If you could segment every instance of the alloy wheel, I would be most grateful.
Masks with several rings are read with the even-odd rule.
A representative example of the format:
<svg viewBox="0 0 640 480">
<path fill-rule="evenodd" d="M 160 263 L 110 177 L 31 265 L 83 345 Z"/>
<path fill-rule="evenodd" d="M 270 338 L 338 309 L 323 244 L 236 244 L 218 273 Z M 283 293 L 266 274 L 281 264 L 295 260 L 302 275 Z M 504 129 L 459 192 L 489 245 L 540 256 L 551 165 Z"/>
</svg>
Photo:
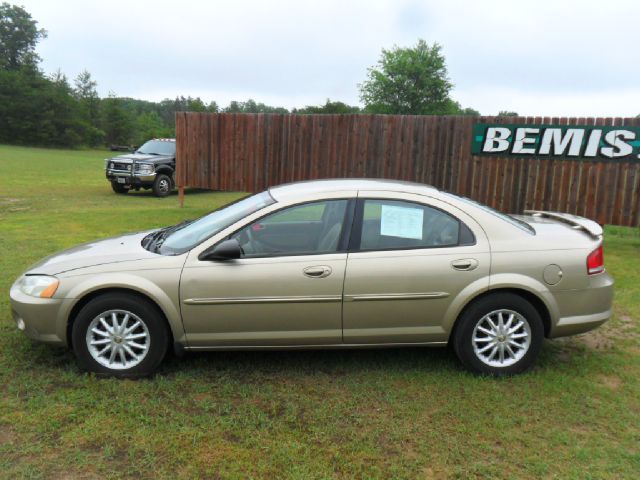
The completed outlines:
<svg viewBox="0 0 640 480">
<path fill-rule="evenodd" d="M 485 364 L 492 367 L 507 367 L 515 364 L 525 356 L 531 344 L 532 333 L 529 323 L 525 317 L 516 311 L 507 309 L 499 309 L 485 315 L 477 322 L 471 339 L 475 356 Z"/>
<path fill-rule="evenodd" d="M 108 310 L 95 317 L 91 322 L 86 332 L 86 344 L 89 352 L 95 361 L 109 369 L 120 370 L 128 369 L 136 366 L 142 362 L 149 351 L 151 340 L 148 328 L 144 321 L 134 313 L 124 310 Z"/>
</svg>

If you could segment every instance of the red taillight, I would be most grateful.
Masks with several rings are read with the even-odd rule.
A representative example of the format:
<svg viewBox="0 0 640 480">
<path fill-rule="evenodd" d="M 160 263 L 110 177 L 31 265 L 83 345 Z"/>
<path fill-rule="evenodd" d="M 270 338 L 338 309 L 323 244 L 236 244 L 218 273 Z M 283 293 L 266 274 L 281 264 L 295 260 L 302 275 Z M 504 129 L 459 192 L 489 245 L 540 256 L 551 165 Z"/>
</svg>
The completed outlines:
<svg viewBox="0 0 640 480">
<path fill-rule="evenodd" d="M 603 246 L 601 245 L 587 256 L 587 271 L 589 275 L 596 274 L 600 273 L 604 271 L 604 261 Z"/>
</svg>

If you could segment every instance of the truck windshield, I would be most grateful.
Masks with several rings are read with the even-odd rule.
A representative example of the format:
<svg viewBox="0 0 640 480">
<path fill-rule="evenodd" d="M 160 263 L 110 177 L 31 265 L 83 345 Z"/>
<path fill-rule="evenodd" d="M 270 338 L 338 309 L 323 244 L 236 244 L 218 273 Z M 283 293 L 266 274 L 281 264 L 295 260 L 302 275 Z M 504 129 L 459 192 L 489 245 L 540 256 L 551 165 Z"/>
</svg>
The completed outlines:
<svg viewBox="0 0 640 480">
<path fill-rule="evenodd" d="M 225 206 L 179 228 L 172 231 L 162 242 L 159 253 L 166 255 L 178 255 L 191 249 L 203 241 L 243 218 L 276 202 L 267 191 L 241 199 Z"/>
<path fill-rule="evenodd" d="M 145 154 L 166 155 L 175 155 L 175 142 L 171 141 L 155 140 L 150 140 L 143 144 L 136 152 L 137 153 Z"/>
</svg>

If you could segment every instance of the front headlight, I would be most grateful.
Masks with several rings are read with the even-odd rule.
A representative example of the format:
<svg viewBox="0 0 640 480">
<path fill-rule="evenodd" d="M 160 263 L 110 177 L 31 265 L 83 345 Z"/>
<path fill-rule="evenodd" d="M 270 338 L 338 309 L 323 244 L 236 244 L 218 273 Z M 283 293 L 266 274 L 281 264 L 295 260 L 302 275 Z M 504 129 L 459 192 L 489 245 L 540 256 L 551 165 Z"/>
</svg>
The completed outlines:
<svg viewBox="0 0 640 480">
<path fill-rule="evenodd" d="M 153 173 L 154 170 L 153 165 L 147 164 L 137 164 L 136 166 L 136 170 L 138 173 L 147 175 Z"/>
<path fill-rule="evenodd" d="M 18 287 L 24 294 L 35 297 L 46 298 L 51 298 L 55 293 L 59 284 L 59 280 L 55 277 L 43 275 L 25 275 L 19 282 Z"/>
</svg>

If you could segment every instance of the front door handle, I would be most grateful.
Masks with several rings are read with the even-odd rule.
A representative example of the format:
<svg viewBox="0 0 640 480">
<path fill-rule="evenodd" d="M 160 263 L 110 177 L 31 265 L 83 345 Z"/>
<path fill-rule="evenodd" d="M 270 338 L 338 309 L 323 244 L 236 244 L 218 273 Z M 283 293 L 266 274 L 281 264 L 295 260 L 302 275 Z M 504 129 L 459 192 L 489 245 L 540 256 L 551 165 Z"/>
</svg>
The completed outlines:
<svg viewBox="0 0 640 480">
<path fill-rule="evenodd" d="M 469 258 L 464 259 L 460 259 L 452 261 L 451 265 L 454 270 L 463 271 L 469 271 L 473 270 L 478 267 L 479 262 L 475 259 Z"/>
<path fill-rule="evenodd" d="M 331 267 L 322 265 L 320 266 L 313 266 L 307 267 L 303 269 L 303 274 L 308 277 L 313 278 L 324 278 L 330 275 L 332 271 Z"/>
</svg>

